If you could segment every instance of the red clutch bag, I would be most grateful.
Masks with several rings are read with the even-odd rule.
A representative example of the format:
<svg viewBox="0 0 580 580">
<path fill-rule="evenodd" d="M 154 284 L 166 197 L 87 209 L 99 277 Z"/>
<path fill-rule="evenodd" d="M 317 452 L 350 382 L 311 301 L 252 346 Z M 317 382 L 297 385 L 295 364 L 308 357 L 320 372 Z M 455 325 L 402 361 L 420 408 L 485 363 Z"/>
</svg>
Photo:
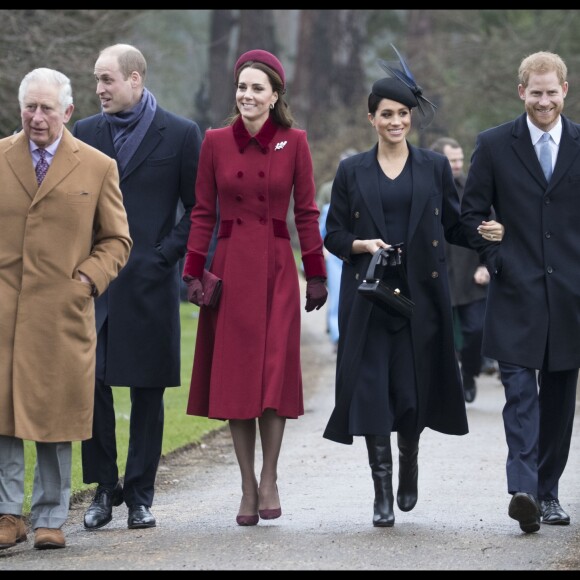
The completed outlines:
<svg viewBox="0 0 580 580">
<path fill-rule="evenodd" d="M 221 296 L 222 286 L 222 280 L 218 277 L 205 269 L 201 280 L 203 289 L 203 295 L 202 306 L 213 308 L 217 307 Z"/>
</svg>

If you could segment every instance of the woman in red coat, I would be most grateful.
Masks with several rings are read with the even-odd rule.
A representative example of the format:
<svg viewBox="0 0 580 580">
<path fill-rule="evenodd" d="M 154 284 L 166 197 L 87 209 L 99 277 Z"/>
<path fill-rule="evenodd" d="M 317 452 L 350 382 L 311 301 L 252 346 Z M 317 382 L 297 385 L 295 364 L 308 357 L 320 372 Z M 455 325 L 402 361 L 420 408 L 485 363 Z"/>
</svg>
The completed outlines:
<svg viewBox="0 0 580 580">
<path fill-rule="evenodd" d="M 294 199 L 294 214 L 307 282 L 306 311 L 322 308 L 327 298 L 322 240 L 320 236 L 311 156 L 305 131 L 291 128 L 294 121 L 285 100 L 285 74 L 281 62 L 272 54 L 263 50 L 251 50 L 240 56 L 234 67 L 236 107 L 227 127 L 207 131 L 201 149 L 196 186 L 196 204 L 191 215 L 191 224 L 184 275 L 190 301 L 200 306 L 203 290 L 201 279 L 209 245 L 219 212 L 219 230 L 211 271 L 223 280 L 223 291 L 217 308 L 201 307 L 198 328 L 187 414 L 228 420 L 242 479 L 242 499 L 236 520 L 239 525 L 256 525 L 260 519 L 274 519 L 282 515 L 277 486 L 277 467 L 286 418 L 296 418 L 304 413 L 300 356 L 300 307 L 299 280 L 286 220 L 292 195 Z M 259 428 L 263 458 L 259 484 L 254 467 L 257 424 Z"/>
</svg>

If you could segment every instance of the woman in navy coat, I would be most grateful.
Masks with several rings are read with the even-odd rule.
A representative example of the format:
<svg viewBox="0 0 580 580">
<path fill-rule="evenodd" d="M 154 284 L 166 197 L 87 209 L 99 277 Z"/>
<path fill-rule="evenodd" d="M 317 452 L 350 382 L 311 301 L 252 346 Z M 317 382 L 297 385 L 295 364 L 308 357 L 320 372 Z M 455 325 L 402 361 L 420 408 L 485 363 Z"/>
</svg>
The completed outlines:
<svg viewBox="0 0 580 580">
<path fill-rule="evenodd" d="M 196 204 L 192 212 L 184 277 L 188 285 L 188 298 L 199 306 L 203 290 L 201 278 L 219 207 L 219 230 L 211 270 L 223 280 L 223 291 L 217 310 L 202 306 L 200 313 L 187 414 L 228 420 L 242 479 L 242 498 L 237 519 L 238 525 L 256 525 L 260 519 L 273 519 L 282 515 L 277 486 L 277 467 L 286 418 L 296 418 L 304 413 L 300 356 L 300 308 L 299 279 L 286 220 L 290 202 L 293 196 L 295 222 L 299 238 L 307 286 L 306 311 L 320 308 L 326 302 L 325 269 L 311 157 L 305 131 L 292 128 L 293 121 L 283 96 L 285 89 L 284 68 L 276 57 L 265 50 L 252 50 L 242 55 L 235 64 L 236 108 L 230 124 L 224 128 L 207 131 L 202 146 L 196 185 Z M 259 427 L 263 458 L 259 486 L 254 469 L 257 423 Z"/>
<path fill-rule="evenodd" d="M 459 201 L 448 159 L 429 150 L 417 148 L 407 141 L 412 119 L 418 117 L 424 127 L 432 119 L 434 110 L 411 78 L 407 79 L 413 89 L 393 74 L 374 83 L 368 99 L 368 119 L 377 132 L 378 143 L 370 150 L 340 162 L 334 181 L 324 243 L 328 250 L 343 260 L 339 313 L 339 341 L 336 376 L 336 403 L 324 433 L 324 438 L 351 445 L 355 436 L 365 436 L 375 491 L 373 525 L 387 527 L 394 525 L 392 476 L 391 433 L 397 431 L 399 452 L 399 481 L 397 504 L 402 511 L 412 510 L 417 501 L 418 445 L 421 432 L 427 427 L 445 434 L 465 435 L 468 428 L 462 385 L 454 349 L 452 315 L 446 267 L 444 240 L 466 246 L 466 239 L 459 218 Z M 404 244 L 401 256 L 408 281 L 398 280 L 416 306 L 411 319 L 386 314 L 357 292 L 375 251 L 400 242 Z"/>
</svg>

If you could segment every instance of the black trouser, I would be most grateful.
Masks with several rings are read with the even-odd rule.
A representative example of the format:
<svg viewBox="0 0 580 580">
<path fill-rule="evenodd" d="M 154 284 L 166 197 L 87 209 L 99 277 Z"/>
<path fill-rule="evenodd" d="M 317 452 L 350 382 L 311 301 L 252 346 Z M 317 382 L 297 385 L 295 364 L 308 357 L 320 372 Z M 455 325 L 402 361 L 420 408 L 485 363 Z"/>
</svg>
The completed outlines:
<svg viewBox="0 0 580 580">
<path fill-rule="evenodd" d="M 125 504 L 130 505 L 141 504 L 150 507 L 153 503 L 155 480 L 162 449 L 164 422 L 164 409 L 163 398 L 165 387 L 153 388 L 130 387 L 131 409 L 129 431 L 129 445 L 123 485 Z M 104 383 L 106 332 L 106 322 L 98 336 L 94 411 L 93 424 L 93 438 L 82 442 L 82 450 L 83 482 L 87 484 L 94 483 L 113 487 L 120 477 L 117 464 L 116 423 L 112 387 Z"/>
<path fill-rule="evenodd" d="M 461 349 L 461 369 L 463 374 L 470 377 L 476 377 L 480 374 L 482 363 L 482 356 L 481 351 L 483 335 L 483 327 L 486 305 L 486 299 L 485 298 L 463 305 L 459 305 L 455 307 L 457 313 L 460 321 L 461 333 L 463 342 Z"/>
</svg>

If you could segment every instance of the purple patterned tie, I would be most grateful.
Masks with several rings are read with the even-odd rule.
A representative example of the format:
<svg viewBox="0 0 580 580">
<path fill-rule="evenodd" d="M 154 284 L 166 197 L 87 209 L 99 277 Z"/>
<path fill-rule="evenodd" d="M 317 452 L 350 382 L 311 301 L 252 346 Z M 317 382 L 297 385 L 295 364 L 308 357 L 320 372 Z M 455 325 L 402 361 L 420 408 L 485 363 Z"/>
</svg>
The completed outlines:
<svg viewBox="0 0 580 580">
<path fill-rule="evenodd" d="M 38 152 L 40 154 L 40 158 L 35 168 L 36 176 L 39 187 L 48 171 L 49 165 L 46 159 L 46 150 L 39 147 Z"/>
</svg>

